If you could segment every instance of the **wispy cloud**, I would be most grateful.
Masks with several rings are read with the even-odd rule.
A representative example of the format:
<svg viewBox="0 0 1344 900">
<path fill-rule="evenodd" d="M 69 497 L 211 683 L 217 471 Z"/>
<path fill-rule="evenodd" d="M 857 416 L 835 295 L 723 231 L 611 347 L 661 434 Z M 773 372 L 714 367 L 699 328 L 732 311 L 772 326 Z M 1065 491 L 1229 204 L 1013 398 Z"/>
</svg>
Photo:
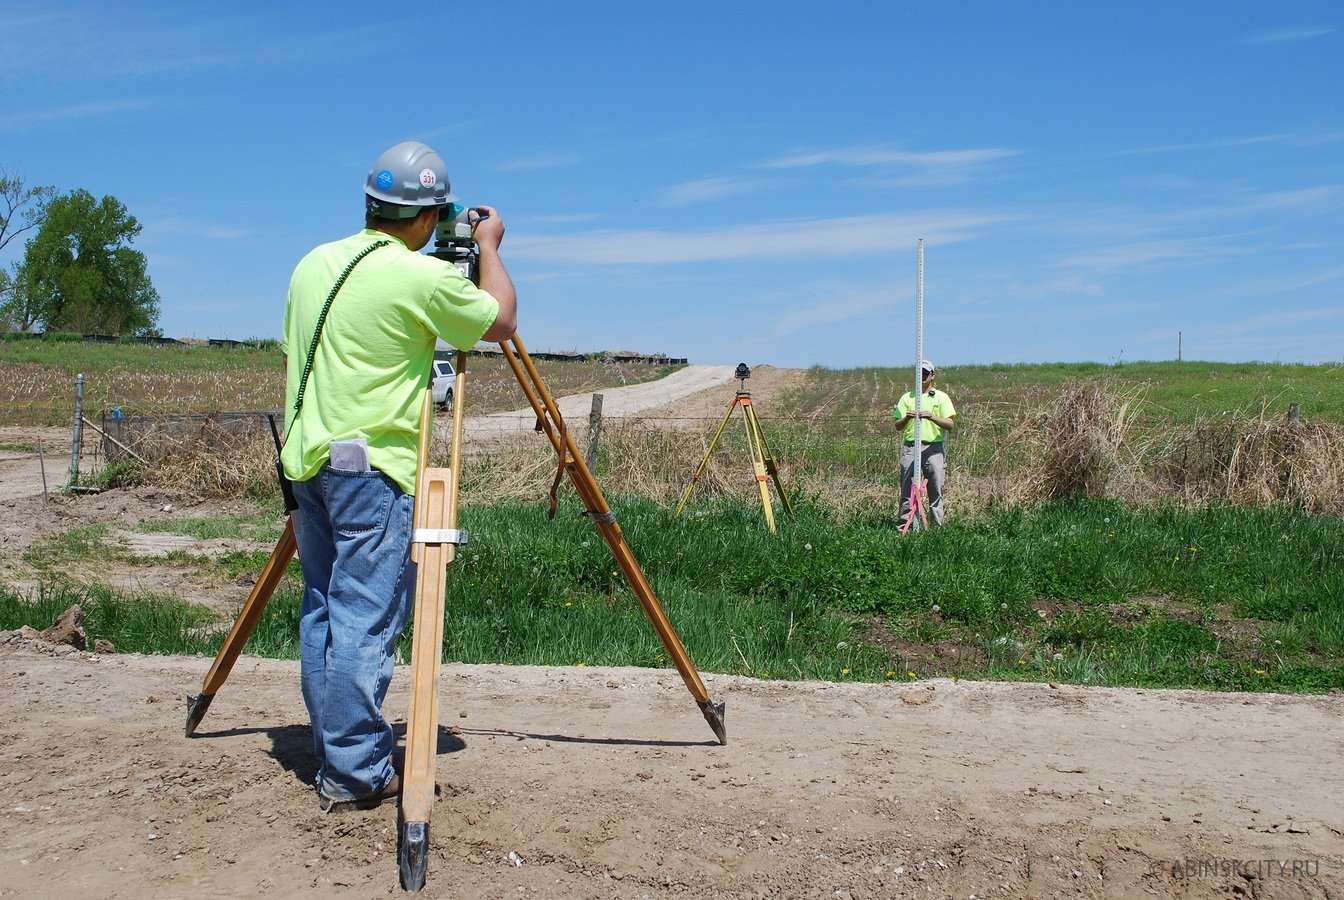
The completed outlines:
<svg viewBox="0 0 1344 900">
<path fill-rule="evenodd" d="M 248 230 L 230 226 L 218 225 L 191 219 L 169 218 L 143 223 L 141 243 L 158 243 L 181 238 L 192 240 L 225 241 L 246 238 L 252 233 Z"/>
<path fill-rule="evenodd" d="M 1140 155 L 1228 148 L 1292 140 L 1288 134 L 1268 134 L 1236 138 L 1231 138 L 1207 141 L 1157 145 L 1117 150 L 1115 155 Z"/>
<path fill-rule="evenodd" d="M 1244 243 L 1247 233 L 1238 233 L 1174 239 L 1156 239 L 1119 243 L 1089 251 L 1078 252 L 1060 260 L 1060 265 L 1067 268 L 1077 268 L 1097 272 L 1111 272 L 1177 262 L 1211 263 L 1217 260 L 1251 252 Z"/>
<path fill-rule="evenodd" d="M 887 313 L 897 305 L 897 299 L 891 290 L 873 289 L 857 291 L 828 291 L 824 297 L 817 297 L 793 308 L 776 309 L 770 318 L 766 338 L 772 340 L 802 332 L 816 333 L 821 330 L 832 331 L 846 323 L 870 320 L 876 315 Z"/>
<path fill-rule="evenodd" d="M 655 205 L 675 207 L 686 206 L 709 202 L 727 197 L 756 192 L 770 186 L 772 182 L 767 179 L 748 176 L 723 176 L 694 180 L 666 188 L 654 195 L 652 201 Z"/>
<path fill-rule="evenodd" d="M 1022 151 L 1004 148 L 979 148 L 925 151 L 915 151 L 876 145 L 859 146 L 795 152 L 759 162 L 760 168 L 778 170 L 828 166 L 863 170 L 864 184 L 887 188 L 899 188 L 943 186 L 967 180 L 977 172 L 993 162 L 1017 155 Z"/>
<path fill-rule="evenodd" d="M 155 108 L 160 105 L 151 99 L 140 97 L 73 104 L 62 106 L 43 107 L 26 111 L 0 113 L 0 130 L 19 130 L 65 122 L 98 119 Z"/>
<path fill-rule="evenodd" d="M 527 218 L 530 226 L 552 226 L 556 225 L 565 226 L 586 222 L 590 222 L 600 218 L 600 214 L 595 212 L 585 212 L 581 213 L 562 213 L 537 215 Z"/>
<path fill-rule="evenodd" d="M 982 214 L 937 212 L 924 215 L 874 215 L 820 219 L 794 219 L 708 230 L 682 231 L 637 230 L 576 232 L 552 237 L 522 237 L 510 240 L 509 256 L 556 263 L 600 265 L 662 264 L 753 259 L 796 258 L 807 255 L 819 258 L 844 257 L 909 248 L 921 237 L 931 244 L 966 241 L 993 224 L 1004 221 L 1009 217 Z"/>
<path fill-rule="evenodd" d="M 874 167 L 907 166 L 931 168 L 962 168 L 982 165 L 995 160 L 1015 155 L 1021 151 L 999 148 L 972 149 L 916 152 L 876 146 L 853 147 L 795 153 L 762 162 L 763 168 L 792 168 L 825 165 L 837 165 L 853 167 Z"/>
<path fill-rule="evenodd" d="M 1316 187 L 1279 191 L 1262 192 L 1247 199 L 1239 205 L 1242 210 L 1248 212 L 1268 210 L 1285 210 L 1289 209 L 1318 208 L 1337 202 L 1344 194 L 1344 189 L 1336 185 L 1326 185 Z"/>
<path fill-rule="evenodd" d="M 578 166 L 583 162 L 583 158 L 576 154 L 553 153 L 529 155 L 516 157 L 496 163 L 495 168 L 501 171 L 521 172 L 528 171 L 545 171 Z"/>
<path fill-rule="evenodd" d="M 334 59 L 366 58 L 378 52 L 360 29 L 318 30 L 267 29 L 264 20 L 218 6 L 222 13 L 202 18 L 198 9 L 151 15 L 125 15 L 120 8 L 92 6 L 85 9 L 61 9 L 6 22 L 6 52 L 0 56 L 0 76 L 9 82 L 40 77 L 72 82 L 140 79 L 157 76 L 301 65 L 328 64 Z M 87 65 L 70 65 L 70 60 L 97 61 Z"/>
<path fill-rule="evenodd" d="M 1312 39 L 1333 33 L 1337 29 L 1327 26 L 1299 26 L 1264 30 L 1252 33 L 1240 39 L 1239 43 L 1255 45 L 1286 43 Z"/>
</svg>

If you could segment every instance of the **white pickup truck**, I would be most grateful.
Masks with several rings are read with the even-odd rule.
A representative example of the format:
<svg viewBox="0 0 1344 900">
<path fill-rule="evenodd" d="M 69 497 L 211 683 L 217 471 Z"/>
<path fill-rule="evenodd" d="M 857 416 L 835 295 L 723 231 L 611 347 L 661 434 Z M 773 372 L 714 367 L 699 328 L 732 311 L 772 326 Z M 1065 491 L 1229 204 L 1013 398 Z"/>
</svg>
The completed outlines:
<svg viewBox="0 0 1344 900">
<path fill-rule="evenodd" d="M 432 380 L 432 391 L 433 401 L 440 410 L 448 411 L 452 409 L 455 372 L 451 361 L 445 358 L 436 358 L 433 363 L 434 376 Z"/>
</svg>

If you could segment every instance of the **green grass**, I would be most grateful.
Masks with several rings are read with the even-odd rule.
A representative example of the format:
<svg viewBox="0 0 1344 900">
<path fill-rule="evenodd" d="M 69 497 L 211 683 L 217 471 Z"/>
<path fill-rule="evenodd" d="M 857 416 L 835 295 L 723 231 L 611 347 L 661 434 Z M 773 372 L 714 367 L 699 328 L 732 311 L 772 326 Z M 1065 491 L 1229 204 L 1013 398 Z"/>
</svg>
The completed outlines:
<svg viewBox="0 0 1344 900">
<path fill-rule="evenodd" d="M 1231 414 L 1284 416 L 1291 403 L 1299 403 L 1302 416 L 1321 422 L 1344 423 L 1344 393 L 1337 388 L 1344 365 L 1181 362 L 1168 361 L 1105 365 L 1097 363 L 1066 363 L 944 367 L 938 371 L 938 386 L 951 394 L 958 406 L 969 413 L 983 411 L 989 414 L 1034 406 L 1054 396 L 1065 385 L 1082 382 L 1107 382 L 1120 393 L 1142 393 L 1147 414 L 1155 420 L 1178 422 Z M 806 416 L 829 404 L 856 420 L 867 420 L 889 412 L 902 391 L 909 390 L 913 373 L 907 368 L 839 369 L 811 368 L 807 386 L 784 399 L 789 416 Z"/>
<path fill-rule="evenodd" d="M 616 506 L 623 531 L 697 669 L 769 678 L 877 681 L 945 676 L 1107 685 L 1309 692 L 1344 688 L 1344 524 L 1339 519 L 1235 508 L 1130 510 L 1108 501 L 1071 501 L 1003 512 L 902 538 L 884 513 L 839 525 L 812 504 L 799 503 L 796 517 L 781 516 L 777 536 L 766 531 L 759 509 L 733 503 L 708 503 L 678 520 L 650 501 L 626 497 Z M 595 528 L 570 507 L 550 522 L 539 504 L 464 508 L 461 523 L 472 534 L 447 577 L 444 659 L 473 663 L 668 667 L 669 658 Z M 200 611 L 159 598 L 125 598 L 103 590 L 90 592 L 89 632 L 129 651 L 214 654 L 226 624 L 207 634 Z M 249 653 L 294 657 L 300 593 L 294 564 L 247 647 Z M 53 590 L 34 604 L 0 590 L 0 627 L 48 626 L 68 598 Z M 240 554 L 233 564 L 260 570 L 263 554 Z M 70 554 L 97 535 L 87 530 L 63 548 Z"/>
<path fill-rule="evenodd" d="M 763 677 L 878 681 L 939 676 L 1067 681 L 1092 684 L 1314 691 L 1344 687 L 1344 525 L 1337 516 L 1305 514 L 1286 502 L 1267 508 L 1161 504 L 1130 508 L 1110 499 L 1007 506 L 995 495 L 974 515 L 954 515 L 947 528 L 901 539 L 890 515 L 899 440 L 891 431 L 890 408 L 910 377 L 905 369 L 811 370 L 804 388 L 772 400 L 764 414 L 766 433 L 787 476 L 812 467 L 837 481 L 815 480 L 793 497 L 797 517 L 780 516 L 779 535 L 767 533 L 754 497 L 743 503 L 697 494 L 681 519 L 672 521 L 665 502 L 626 496 L 616 505 L 625 534 L 698 668 Z M 549 522 L 538 504 L 472 502 L 461 515 L 472 536 L 449 575 L 445 658 L 467 662 L 667 666 L 669 659 L 595 529 L 571 507 Z M 1052 403 L 1065 385 L 1096 380 L 1130 403 L 1138 432 L 1184 433 L 1205 417 L 1281 417 L 1294 402 L 1307 422 L 1344 424 L 1338 366 L 1140 362 L 1116 365 L 948 366 L 938 376 L 961 410 L 952 456 L 954 487 L 978 476 L 1012 477 L 1003 439 Z M 242 351 L 9 342 L 0 345 L 0 379 L 25 403 L 25 377 L 67 393 L 70 372 L 81 371 L 112 394 L 186 408 L 261 406 L 277 403 L 280 372 L 275 348 Z M 140 615 L 120 606 L 172 605 L 168 597 L 129 598 L 101 588 L 54 587 L 62 566 L 90 559 L 208 569 L 227 579 L 263 568 L 265 552 L 237 552 L 215 560 L 183 552 L 166 560 L 138 561 L 110 541 L 109 526 L 93 524 L 46 535 L 23 558 L 49 584 L 37 600 L 0 592 L 1 627 L 47 626 L 70 598 L 88 595 L 91 634 Z M 116 627 L 123 640 L 161 652 L 214 652 L 227 621 L 208 628 L 181 610 L 142 628 Z M 294 564 L 248 646 L 249 652 L 294 656 L 300 581 Z M 145 529 L 271 542 L 280 528 L 274 513 L 166 521 Z M 557 395 L 660 374 L 648 366 L 627 376 L 600 364 L 551 363 L 542 374 Z M 516 384 L 498 361 L 472 359 L 473 395 L 478 411 L 521 405 Z M 746 459 L 739 428 L 726 431 L 719 457 Z M 858 498 L 840 514 L 823 494 L 853 484 Z M 68 400 L 49 400 L 67 422 Z"/>
<path fill-rule="evenodd" d="M 213 517 L 186 517 L 161 519 L 140 523 L 136 530 L 146 533 L 166 533 L 187 535 L 204 540 L 224 538 L 267 542 L 275 540 L 278 530 L 283 527 L 283 520 L 271 513 L 244 513 Z"/>
<path fill-rule="evenodd" d="M 49 626 L 69 607 L 78 604 L 85 610 L 84 628 L 91 646 L 95 639 L 110 641 L 118 653 L 187 654 L 214 652 L 203 629 L 215 619 L 209 610 L 170 597 L 146 595 L 131 598 L 105 587 L 97 586 L 79 588 L 63 584 L 41 586 L 34 596 L 22 596 L 8 589 L 0 589 L 0 621 L 7 630 L 27 625 L 40 630 Z"/>
</svg>

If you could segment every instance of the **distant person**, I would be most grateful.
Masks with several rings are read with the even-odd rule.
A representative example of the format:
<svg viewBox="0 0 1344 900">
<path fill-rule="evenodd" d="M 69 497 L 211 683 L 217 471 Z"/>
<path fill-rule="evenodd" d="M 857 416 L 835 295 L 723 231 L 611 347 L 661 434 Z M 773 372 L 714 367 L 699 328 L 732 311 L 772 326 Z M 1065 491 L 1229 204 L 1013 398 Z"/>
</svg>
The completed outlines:
<svg viewBox="0 0 1344 900">
<path fill-rule="evenodd" d="M 907 529 L 912 512 L 910 491 L 914 478 L 915 441 L 917 434 L 922 444 L 922 469 L 927 496 L 927 511 L 934 525 L 941 526 L 946 522 L 942 499 L 946 463 L 944 434 L 953 428 L 956 411 L 950 396 L 935 387 L 936 370 L 933 364 L 926 359 L 920 361 L 921 378 L 919 423 L 916 422 L 915 408 L 917 393 L 913 390 L 902 395 L 893 411 L 896 428 L 903 431 L 904 441 L 900 458 L 900 509 L 898 527 L 903 531 Z"/>
<path fill-rule="evenodd" d="M 316 785 L 323 810 L 344 806 L 367 808 L 398 797 L 401 779 L 392 766 L 393 730 L 380 711 L 392 677 L 395 646 L 414 603 L 415 568 L 409 557 L 418 460 L 420 414 L 438 339 L 468 350 L 480 340 L 505 341 L 516 327 L 516 293 L 498 253 L 505 229 L 497 210 L 477 207 L 473 236 L 479 247 L 479 288 L 450 263 L 421 253 L 442 219 L 459 213 L 442 157 L 421 142 L 402 142 L 385 151 L 370 170 L 365 188 L 365 229 L 315 249 L 298 262 L 290 284 L 284 323 L 287 425 L 281 460 L 296 497 L 295 529 L 304 582 L 300 624 L 301 686 L 311 721 L 317 765 Z"/>
</svg>

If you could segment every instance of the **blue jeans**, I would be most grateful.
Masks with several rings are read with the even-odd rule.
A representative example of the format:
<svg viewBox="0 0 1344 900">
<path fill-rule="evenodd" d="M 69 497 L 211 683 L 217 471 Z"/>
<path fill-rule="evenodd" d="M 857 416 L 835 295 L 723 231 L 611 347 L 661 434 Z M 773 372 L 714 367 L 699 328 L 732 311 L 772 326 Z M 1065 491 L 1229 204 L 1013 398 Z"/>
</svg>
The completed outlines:
<svg viewBox="0 0 1344 900">
<path fill-rule="evenodd" d="M 292 485 L 298 505 L 296 536 L 305 585 L 300 622 L 301 684 L 312 727 L 318 769 L 317 787 L 328 798 L 340 801 L 357 799 L 380 790 L 392 777 L 393 730 L 380 710 L 392 677 L 396 641 L 404 628 L 414 599 L 415 569 L 409 557 L 414 499 L 379 471 L 353 472 L 324 467 L 312 479 Z"/>
</svg>

